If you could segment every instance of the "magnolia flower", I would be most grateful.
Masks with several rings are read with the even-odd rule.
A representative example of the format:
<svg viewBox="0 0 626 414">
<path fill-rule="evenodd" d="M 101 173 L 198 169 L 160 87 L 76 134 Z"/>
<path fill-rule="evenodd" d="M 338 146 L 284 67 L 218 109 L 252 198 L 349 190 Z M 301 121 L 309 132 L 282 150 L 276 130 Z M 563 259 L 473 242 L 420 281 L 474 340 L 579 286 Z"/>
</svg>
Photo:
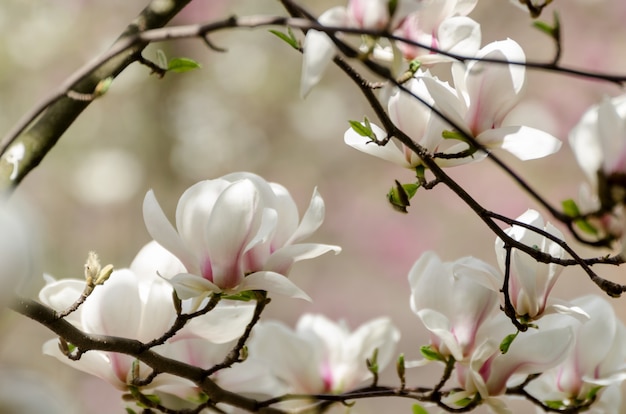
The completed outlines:
<svg viewBox="0 0 626 414">
<path fill-rule="evenodd" d="M 147 192 L 143 205 L 144 219 L 149 233 L 156 241 L 180 259 L 187 270 L 168 279 L 181 299 L 205 296 L 214 293 L 235 293 L 250 290 L 260 290 L 308 299 L 307 295 L 286 277 L 294 262 L 315 257 L 330 251 L 339 252 L 340 247 L 321 244 L 299 242 L 312 234 L 322 223 L 324 216 L 324 202 L 315 189 L 309 207 L 299 224 L 297 207 L 287 190 L 278 184 L 271 184 L 256 175 L 248 173 L 236 173 L 216 179 L 199 182 L 186 190 L 179 200 L 176 212 L 176 230 L 169 222 L 158 203 L 152 191 Z"/>
<path fill-rule="evenodd" d="M 458 104 L 454 91 L 447 83 L 439 81 L 436 77 L 432 77 L 429 71 L 423 72 L 419 71 L 416 77 L 409 80 L 405 85 L 410 94 L 398 89 L 390 98 L 388 104 L 388 113 L 394 124 L 429 153 L 442 152 L 449 154 L 457 153 L 466 149 L 467 145 L 462 143 L 440 148 L 447 144 L 442 137 L 442 132 L 451 127 L 428 107 L 416 99 L 413 95 L 418 96 L 430 105 L 438 105 L 435 96 L 440 97 L 451 105 Z M 361 135 L 351 128 L 344 133 L 344 142 L 358 150 L 392 162 L 403 167 L 411 169 L 423 164 L 421 159 L 417 154 L 395 139 L 390 140 L 385 146 L 380 146 L 373 142 L 371 138 Z M 472 161 L 479 158 L 464 157 L 450 159 L 438 158 L 434 159 L 440 166 L 451 166 Z M 378 141 L 386 139 L 386 134 L 378 125 L 370 124 Z M 430 89 L 426 87 L 425 78 L 433 82 Z"/>
<path fill-rule="evenodd" d="M 626 184 L 623 179 L 626 174 L 626 125 L 626 94 L 613 98 L 605 97 L 599 105 L 592 106 L 582 117 L 578 124 L 573 128 L 569 135 L 569 141 L 577 160 L 593 187 L 599 194 L 600 201 L 608 207 L 625 200 Z"/>
<path fill-rule="evenodd" d="M 319 24 L 332 27 L 344 27 L 374 30 L 383 30 L 389 27 L 394 28 L 397 23 L 410 13 L 424 6 L 420 0 L 405 0 L 398 2 L 394 11 L 393 20 L 390 14 L 390 4 L 393 0 L 350 0 L 347 7 L 336 6 L 322 13 L 318 19 Z M 320 80 L 328 65 L 335 55 L 335 46 L 330 37 L 323 32 L 315 30 L 309 30 L 306 35 L 303 46 L 303 61 L 300 94 L 304 98 Z"/>
<path fill-rule="evenodd" d="M 409 280 L 411 288 L 411 307 L 431 334 L 431 345 L 443 356 L 451 355 L 458 361 L 467 359 L 475 347 L 476 335 L 482 324 L 490 318 L 498 308 L 498 293 L 484 286 L 482 279 L 497 279 L 496 270 L 478 259 L 467 257 L 454 262 L 443 263 L 434 252 L 425 252 L 409 271 Z"/>
<path fill-rule="evenodd" d="M 114 271 L 105 283 L 96 287 L 81 306 L 64 318 L 85 333 L 122 337 L 147 342 L 160 337 L 171 327 L 176 317 L 176 312 L 172 302 L 172 287 L 168 282 L 156 275 L 156 267 L 167 271 L 176 270 L 182 266 L 171 254 L 153 242 L 141 250 L 129 268 Z M 225 300 L 224 309 L 220 306 L 207 314 L 194 320 L 195 328 L 187 327 L 176 335 L 173 340 L 202 336 L 207 346 L 212 346 L 207 340 L 224 344 L 241 336 L 252 315 L 254 305 L 245 303 L 232 304 Z M 99 377 L 121 390 L 125 390 L 132 382 L 134 357 L 111 352 L 91 351 L 86 353 L 77 361 L 70 360 L 60 351 L 57 339 L 44 343 L 43 353 L 53 356 L 72 367 Z M 65 310 L 79 298 L 85 286 L 85 280 L 67 279 L 56 281 L 48 276 L 46 285 L 39 293 L 40 301 L 58 311 Z M 148 387 L 154 389 L 162 386 L 189 387 L 194 385 L 189 382 L 171 375 L 160 375 Z M 158 352 L 166 354 L 169 342 L 155 348 Z M 150 370 L 142 364 L 140 371 L 145 375 Z"/>
<path fill-rule="evenodd" d="M 590 295 L 573 300 L 572 303 L 580 307 L 590 316 L 589 320 L 581 322 L 571 318 L 545 318 L 553 326 L 571 326 L 574 331 L 574 338 L 573 345 L 565 360 L 556 367 L 543 373 L 539 378 L 530 383 L 527 389 L 532 395 L 544 401 L 563 401 L 564 408 L 579 401 L 584 401 L 597 391 L 597 387 L 618 386 L 626 377 L 626 327 L 616 316 L 611 304 L 601 297 L 594 295 Z M 619 404 L 615 404 L 609 412 L 619 413 Z"/>
<path fill-rule="evenodd" d="M 479 338 L 480 344 L 473 351 L 468 361 L 457 362 L 455 366 L 456 378 L 463 391 L 454 393 L 445 399 L 447 404 L 457 404 L 468 398 L 472 399 L 478 393 L 483 401 L 497 413 L 510 413 L 503 401 L 495 397 L 503 394 L 506 390 L 508 381 L 513 381 L 512 377 L 540 373 L 557 365 L 565 358 L 570 347 L 573 336 L 571 327 L 548 329 L 541 327 L 520 333 L 512 343 L 506 353 L 502 353 L 499 348 L 500 342 L 506 335 L 511 333 L 512 326 L 503 314 L 499 313 L 496 319 L 483 330 Z"/>
<path fill-rule="evenodd" d="M 478 51 L 481 41 L 481 35 L 480 24 L 465 16 L 471 12 L 478 0 L 437 0 L 429 2 L 420 9 L 407 16 L 394 34 L 401 37 L 436 49 L 467 56 L 472 56 Z M 395 42 L 406 60 L 419 59 L 422 64 L 431 64 L 446 61 L 451 59 L 435 52 L 402 42 Z"/>
<path fill-rule="evenodd" d="M 560 141 L 548 133 L 526 126 L 508 125 L 507 116 L 520 99 L 525 79 L 525 71 L 523 66 L 511 64 L 507 65 L 495 64 L 478 60 L 474 60 L 465 65 L 459 63 L 453 65 L 453 75 L 457 98 L 450 97 L 450 90 L 442 87 L 430 77 L 423 78 L 437 109 L 450 121 L 488 149 L 501 148 L 511 153 L 523 161 L 544 157 L 558 151 L 561 145 Z M 476 59 L 496 59 L 523 63 L 526 57 L 520 46 L 512 40 L 489 43 L 477 53 Z M 458 102 L 452 103 L 455 98 Z"/>
<path fill-rule="evenodd" d="M 558 304 L 548 304 L 548 297 L 557 280 L 563 268 L 553 263 L 548 264 L 539 262 L 527 254 L 516 249 L 511 249 L 510 274 L 508 291 L 511 302 L 518 316 L 524 317 L 531 320 L 540 318 L 542 314 L 554 312 L 566 313 L 570 311 L 578 313 L 576 309 L 567 308 Z M 529 229 L 515 225 L 505 230 L 506 234 L 515 240 L 558 259 L 564 259 L 565 251 L 556 242 Z M 530 225 L 546 232 L 561 240 L 563 239 L 563 234 L 550 223 L 545 224 L 540 214 L 534 210 L 528 210 L 515 220 Z M 506 269 L 506 254 L 503 239 L 497 238 L 495 244 L 495 248 L 499 266 L 503 273 Z"/>
<path fill-rule="evenodd" d="M 321 315 L 307 314 L 301 317 L 294 331 L 279 322 L 265 322 L 256 326 L 249 347 L 250 358 L 264 361 L 274 377 L 283 385 L 283 390 L 277 390 L 276 395 L 284 392 L 313 394 L 320 393 L 340 393 L 350 390 L 372 376 L 366 366 L 366 360 L 371 358 L 375 350 L 378 350 L 377 361 L 380 371 L 393 360 L 395 347 L 401 335 L 388 318 L 379 318 L 363 324 L 355 332 L 350 332 L 345 323 L 335 323 Z"/>
</svg>

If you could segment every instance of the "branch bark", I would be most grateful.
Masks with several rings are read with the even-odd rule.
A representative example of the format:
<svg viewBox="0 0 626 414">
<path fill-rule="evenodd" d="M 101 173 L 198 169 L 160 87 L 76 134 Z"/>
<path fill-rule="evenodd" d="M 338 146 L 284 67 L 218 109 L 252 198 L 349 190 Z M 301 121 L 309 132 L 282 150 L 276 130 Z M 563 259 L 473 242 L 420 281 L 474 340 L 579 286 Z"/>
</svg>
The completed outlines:
<svg viewBox="0 0 626 414">
<path fill-rule="evenodd" d="M 61 88 L 39 104 L 23 117 L 7 136 L 16 135 L 14 131 L 25 129 L 23 133 L 17 132 L 17 136 L 13 145 L 23 145 L 24 150 L 23 157 L 14 169 L 14 165 L 7 161 L 7 157 L 1 157 L 0 162 L 0 189 L 7 191 L 14 189 L 29 172 L 36 167 L 69 127 L 90 103 L 90 101 L 75 100 L 65 96 L 65 90 Z M 192 0 L 152 0 L 136 18 L 127 27 L 113 45 L 112 49 L 117 44 L 143 31 L 163 27 Z M 104 79 L 116 77 L 121 71 L 136 60 L 140 52 L 147 46 L 148 42 L 139 42 L 86 73 L 79 76 L 72 85 L 72 90 L 79 93 L 91 94 L 99 83 Z"/>
</svg>

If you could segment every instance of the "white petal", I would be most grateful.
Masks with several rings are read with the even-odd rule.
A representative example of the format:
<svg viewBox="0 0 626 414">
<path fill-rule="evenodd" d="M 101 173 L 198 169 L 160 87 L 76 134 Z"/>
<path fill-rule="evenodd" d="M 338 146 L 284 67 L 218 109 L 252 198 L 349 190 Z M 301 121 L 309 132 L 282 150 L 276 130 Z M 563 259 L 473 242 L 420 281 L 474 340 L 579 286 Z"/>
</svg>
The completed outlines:
<svg viewBox="0 0 626 414">
<path fill-rule="evenodd" d="M 296 243 L 308 237 L 318 229 L 324 220 L 325 212 L 325 205 L 323 200 L 316 187 L 315 188 L 308 208 L 303 217 L 299 226 L 287 242 L 286 244 Z"/>
<path fill-rule="evenodd" d="M 213 283 L 224 289 L 233 288 L 239 284 L 243 275 L 240 259 L 246 246 L 256 233 L 261 223 L 262 215 L 262 208 L 259 204 L 259 195 L 253 183 L 248 180 L 242 180 L 232 184 L 221 193 L 214 206 L 206 231 L 208 250 L 208 256 L 211 261 Z"/>
<path fill-rule="evenodd" d="M 359 134 L 351 128 L 344 133 L 344 142 L 348 145 L 360 151 L 383 159 L 405 168 L 414 168 L 407 160 L 404 154 L 394 140 L 390 140 L 385 146 L 381 146 L 374 142 L 369 137 L 365 137 Z M 384 140 L 387 136 L 386 132 L 379 127 L 371 123 L 371 127 L 378 141 Z"/>
<path fill-rule="evenodd" d="M 237 289 L 238 291 L 257 290 L 264 290 L 270 293 L 274 293 L 294 298 L 303 299 L 309 301 L 313 300 L 302 290 L 287 278 L 281 274 L 268 271 L 260 271 L 246 276 L 243 281 Z"/>
<path fill-rule="evenodd" d="M 328 65 L 332 60 L 335 54 L 335 47 L 333 42 L 325 33 L 314 30 L 309 30 L 306 35 L 303 47 L 304 50 L 300 92 L 302 98 L 306 97 L 312 88 L 320 81 L 323 74 Z M 321 24 L 329 26 L 341 26 L 346 20 L 346 9 L 343 7 L 334 7 L 323 13 L 318 20 Z"/>
<path fill-rule="evenodd" d="M 452 356 L 458 361 L 460 361 L 464 359 L 463 351 L 457 341 L 454 335 L 450 332 L 451 328 L 450 322 L 446 316 L 432 309 L 422 309 L 416 313 L 426 328 L 440 339 Z M 441 351 L 446 352 L 442 348 Z"/>
<path fill-rule="evenodd" d="M 562 145 L 561 141 L 549 134 L 540 130 L 523 126 L 508 126 L 499 128 L 486 130 L 476 137 L 477 141 L 489 148 L 501 148 L 511 153 L 522 160 L 528 160 L 540 158 L 550 155 L 558 151 Z"/>
<path fill-rule="evenodd" d="M 179 235 L 174 228 L 165 215 L 158 202 L 152 190 L 149 190 L 145 197 L 143 205 L 143 211 L 144 221 L 149 234 L 160 244 L 181 260 L 186 267 L 188 271 L 195 271 L 197 267 L 196 260 L 192 254 L 185 246 Z"/>
<path fill-rule="evenodd" d="M 221 344 L 231 341 L 240 337 L 251 319 L 254 311 L 255 303 L 249 303 L 243 302 L 222 300 L 218 306 L 205 315 L 191 320 L 185 328 L 192 332 L 196 335 L 214 343 Z"/>
<path fill-rule="evenodd" d="M 479 50 L 481 41 L 481 34 L 480 25 L 470 18 L 462 16 L 449 18 L 443 21 L 438 30 L 438 36 L 440 49 L 452 53 L 469 56 L 474 54 Z"/>
<path fill-rule="evenodd" d="M 176 291 L 178 297 L 182 300 L 193 298 L 207 294 L 211 292 L 215 292 L 217 293 L 222 292 L 220 288 L 211 282 L 197 275 L 185 273 L 181 273 L 169 279 L 169 281 Z"/>
<path fill-rule="evenodd" d="M 341 248 L 338 246 L 313 243 L 301 243 L 293 245 L 289 245 L 281 248 L 272 254 L 266 263 L 264 268 L 267 270 L 274 271 L 286 275 L 294 263 L 301 260 L 311 259 L 331 251 L 337 254 L 341 252 Z"/>
</svg>

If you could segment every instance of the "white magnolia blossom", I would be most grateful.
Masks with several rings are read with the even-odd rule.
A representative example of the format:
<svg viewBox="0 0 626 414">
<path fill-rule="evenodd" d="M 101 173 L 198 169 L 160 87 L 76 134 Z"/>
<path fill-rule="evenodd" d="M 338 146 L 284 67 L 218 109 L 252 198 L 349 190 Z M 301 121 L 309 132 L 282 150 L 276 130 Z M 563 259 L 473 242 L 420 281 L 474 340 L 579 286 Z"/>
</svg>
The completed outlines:
<svg viewBox="0 0 626 414">
<path fill-rule="evenodd" d="M 526 126 L 510 125 L 506 117 L 520 100 L 525 81 L 525 67 L 513 64 L 505 65 L 498 65 L 478 60 L 473 60 L 467 64 L 455 63 L 452 68 L 455 87 L 459 104 L 449 105 L 450 98 L 441 96 L 448 92 L 443 90 L 429 78 L 425 80 L 438 109 L 466 133 L 488 149 L 501 148 L 511 153 L 522 160 L 541 158 L 554 153 L 559 150 L 561 143 L 557 138 L 543 131 Z M 525 55 L 521 47 L 514 40 L 508 39 L 504 41 L 493 42 L 480 49 L 476 55 L 476 59 L 495 59 L 521 63 L 525 62 Z"/>
<path fill-rule="evenodd" d="M 448 52 L 466 56 L 472 56 L 480 49 L 481 37 L 480 24 L 465 16 L 472 11 L 478 0 L 433 0 L 425 3 L 423 7 L 406 17 L 394 34 L 403 38 L 431 47 Z M 410 60 L 417 59 L 423 64 L 432 64 L 447 61 L 451 59 L 426 49 L 398 41 L 396 45 L 401 51 L 405 59 Z"/>
<path fill-rule="evenodd" d="M 429 108 L 412 95 L 416 95 L 429 104 L 435 106 L 439 105 L 437 98 L 446 99 L 446 106 L 459 104 L 454 91 L 446 82 L 439 81 L 428 72 L 418 71 L 415 77 L 404 84 L 408 92 L 397 89 L 390 98 L 388 104 L 388 113 L 390 118 L 398 128 L 432 155 L 436 152 L 440 152 L 448 154 L 456 154 L 466 149 L 467 145 L 454 140 L 445 141 L 442 137 L 442 131 L 450 129 L 449 125 Z M 421 158 L 414 152 L 393 137 L 385 146 L 376 145 L 369 137 L 362 136 L 351 128 L 344 133 L 344 142 L 358 150 L 394 163 L 403 167 L 411 169 L 423 164 Z M 450 159 L 440 158 L 435 159 L 438 165 L 446 167 L 467 163 L 482 158 L 479 153 L 474 157 L 454 158 Z M 386 132 L 376 125 L 370 124 L 378 142 L 386 139 Z M 432 82 L 431 87 L 427 89 L 425 78 Z M 461 110 L 460 105 L 457 110 Z"/>
<path fill-rule="evenodd" d="M 548 298 L 563 268 L 555 263 L 541 263 L 525 253 L 516 249 L 511 249 L 510 268 L 510 276 L 508 290 L 511 302 L 518 315 L 532 320 L 540 318 L 542 314 L 555 312 L 581 314 L 578 309 L 566 307 L 560 304 L 549 303 Z M 504 230 L 510 237 L 532 248 L 562 260 L 565 256 L 565 251 L 556 242 L 533 231 L 524 227 L 514 225 Z M 555 227 L 549 223 L 544 224 L 544 220 L 536 210 L 529 210 L 516 219 L 546 232 L 563 241 L 563 234 Z M 506 267 L 506 250 L 502 239 L 496 238 L 495 249 L 500 268 L 504 274 Z"/>
<path fill-rule="evenodd" d="M 115 270 L 104 284 L 97 286 L 78 309 L 64 318 L 85 333 L 122 337 L 147 342 L 160 337 L 171 327 L 176 317 L 176 312 L 172 302 L 173 289 L 170 284 L 156 274 L 156 267 L 166 271 L 174 271 L 181 266 L 171 254 L 153 242 L 141 249 L 129 269 Z M 224 301 L 215 310 L 196 319 L 171 339 L 182 340 L 201 337 L 207 347 L 221 347 L 220 343 L 227 343 L 241 336 L 252 315 L 254 304 Z M 132 384 L 132 368 L 135 358 L 128 355 L 102 351 L 89 351 L 76 361 L 70 360 L 59 349 L 58 340 L 54 339 L 44 343 L 43 350 L 45 354 L 53 356 L 72 367 L 101 378 L 121 390 L 126 390 L 128 385 Z M 80 296 L 85 286 L 85 280 L 71 279 L 55 280 L 47 276 L 47 283 L 39 293 L 40 301 L 56 310 L 62 311 L 71 306 Z M 194 386 L 189 381 L 164 373 L 149 385 L 149 389 L 189 388 Z M 153 348 L 158 352 L 167 355 L 171 342 Z M 142 364 L 140 371 L 145 375 L 151 371 Z"/>
<path fill-rule="evenodd" d="M 483 279 L 499 280 L 496 269 L 473 257 L 467 257 L 454 262 L 443 263 L 434 252 L 425 252 L 409 271 L 409 280 L 411 288 L 411 308 L 430 332 L 431 346 L 443 356 L 451 355 L 458 361 L 468 359 L 476 344 L 476 336 L 483 323 L 490 319 L 498 309 L 498 293 L 485 285 Z"/>
<path fill-rule="evenodd" d="M 168 221 L 151 190 L 144 199 L 144 220 L 149 233 L 156 241 L 176 256 L 185 266 L 186 271 L 168 278 L 181 299 L 206 296 L 212 293 L 235 293 L 250 290 L 260 290 L 308 299 L 307 295 L 286 277 L 293 264 L 300 260 L 314 258 L 330 251 L 339 252 L 339 246 L 299 242 L 312 234 L 322 223 L 324 216 L 324 203 L 316 189 L 300 224 L 297 206 L 287 190 L 278 184 L 268 183 L 259 176 L 249 173 L 235 173 L 216 179 L 199 182 L 186 190 L 179 200 L 176 212 L 176 228 Z"/>
<path fill-rule="evenodd" d="M 579 122 L 571 131 L 569 135 L 570 145 L 580 166 L 593 186 L 594 190 L 598 189 L 598 180 L 599 174 L 605 179 L 613 175 L 622 175 L 626 174 L 626 120 L 626 94 L 612 98 L 605 97 L 599 105 L 594 105 L 584 114 Z"/>
<path fill-rule="evenodd" d="M 349 391 L 372 376 L 366 366 L 366 360 L 371 358 L 376 348 L 378 352 L 377 361 L 380 371 L 394 359 L 394 353 L 400 334 L 388 318 L 379 318 L 367 322 L 354 331 L 350 331 L 344 322 L 336 323 L 321 315 L 305 314 L 300 319 L 294 331 L 281 323 L 272 321 L 258 324 L 255 328 L 249 347 L 250 359 L 262 361 L 270 372 L 270 377 L 282 384 L 274 393 L 278 395 L 285 392 L 296 393 L 339 393 Z"/>
<path fill-rule="evenodd" d="M 626 379 L 626 327 L 616 316 L 611 304 L 601 296 L 589 295 L 571 301 L 573 304 L 583 309 L 591 318 L 582 322 L 572 318 L 564 318 L 557 314 L 545 319 L 552 327 L 563 326 L 572 326 L 574 333 L 573 346 L 564 361 L 557 366 L 545 372 L 538 378 L 530 383 L 527 389 L 532 395 L 543 401 L 562 401 L 564 405 L 576 404 L 576 401 L 585 401 L 597 387 L 617 386 Z M 600 404 L 605 406 L 603 410 L 597 411 L 596 402 L 592 406 L 592 413 L 621 413 L 621 398 L 610 391 L 606 398 L 611 398 L 612 405 Z M 602 390 L 600 396 L 606 391 Z"/>
<path fill-rule="evenodd" d="M 389 28 L 393 29 L 408 14 L 429 5 L 419 0 L 403 0 L 399 1 L 393 16 L 389 16 L 389 6 L 390 0 L 349 0 L 347 7 L 339 6 L 331 8 L 320 15 L 318 21 L 321 25 L 333 27 L 345 27 L 378 30 Z M 301 77 L 300 96 L 305 97 L 316 84 L 320 81 L 323 74 L 336 53 L 335 46 L 330 37 L 324 33 L 316 30 L 309 30 L 306 35 L 303 46 L 303 63 Z"/>
<path fill-rule="evenodd" d="M 477 339 L 479 344 L 473 351 L 468 361 L 457 362 L 455 366 L 456 378 L 463 391 L 452 394 L 445 399 L 448 404 L 452 405 L 479 394 L 481 398 L 490 408 L 494 413 L 512 413 L 503 400 L 496 398 L 505 392 L 507 387 L 511 382 L 515 383 L 519 377 L 543 372 L 554 367 L 565 359 L 570 348 L 573 337 L 572 328 L 568 326 L 548 329 L 541 326 L 537 329 L 532 329 L 519 333 L 505 354 L 500 351 L 500 343 L 508 334 L 512 334 L 514 330 L 510 322 L 502 313 L 498 313 L 494 319 L 482 329 Z M 562 314 L 557 316 L 565 318 Z"/>
</svg>

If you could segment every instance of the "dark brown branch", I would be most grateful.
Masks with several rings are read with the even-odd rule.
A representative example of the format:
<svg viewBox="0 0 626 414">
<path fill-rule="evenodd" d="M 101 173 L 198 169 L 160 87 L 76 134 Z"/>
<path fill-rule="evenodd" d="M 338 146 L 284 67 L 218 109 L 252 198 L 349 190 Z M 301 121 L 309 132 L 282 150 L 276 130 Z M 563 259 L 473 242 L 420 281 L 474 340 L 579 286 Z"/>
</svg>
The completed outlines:
<svg viewBox="0 0 626 414">
<path fill-rule="evenodd" d="M 216 403 L 225 403 L 248 411 L 272 414 L 283 414 L 283 411 L 269 407 L 262 407 L 256 400 L 239 395 L 223 389 L 205 375 L 205 370 L 176 360 L 165 357 L 149 349 L 140 341 L 119 337 L 89 334 L 81 331 L 65 320 L 59 318 L 56 312 L 52 309 L 35 301 L 25 298 L 19 297 L 10 305 L 11 309 L 43 325 L 68 342 L 80 349 L 87 351 L 95 350 L 121 353 L 132 356 L 143 362 L 157 372 L 171 374 L 192 381 Z"/>
</svg>

